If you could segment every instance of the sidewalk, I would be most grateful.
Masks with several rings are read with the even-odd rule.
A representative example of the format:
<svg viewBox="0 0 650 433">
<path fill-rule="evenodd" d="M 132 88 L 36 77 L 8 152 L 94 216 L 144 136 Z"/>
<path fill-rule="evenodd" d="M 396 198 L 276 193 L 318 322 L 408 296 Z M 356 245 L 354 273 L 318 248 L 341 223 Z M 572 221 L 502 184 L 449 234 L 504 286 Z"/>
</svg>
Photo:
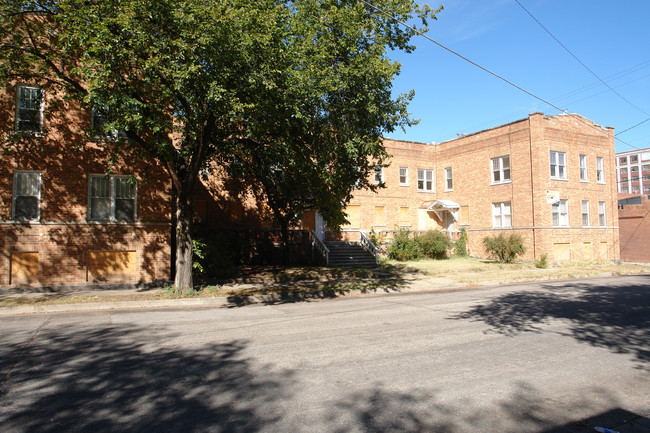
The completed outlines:
<svg viewBox="0 0 650 433">
<path fill-rule="evenodd" d="M 411 267 L 386 269 L 380 268 L 365 274 L 352 270 L 321 268 L 305 268 L 287 272 L 271 268 L 256 269 L 244 274 L 236 279 L 212 284 L 213 290 L 204 290 L 195 296 L 182 297 L 171 294 L 161 284 L 156 286 L 116 285 L 75 286 L 60 286 L 33 288 L 0 288 L 0 316 L 79 311 L 94 311 L 124 309 L 210 307 L 225 306 L 241 306 L 258 303 L 272 304 L 348 296 L 373 296 L 422 292 L 438 292 L 541 281 L 565 281 L 577 278 L 594 278 L 647 272 L 647 266 L 624 270 L 619 265 L 613 268 L 596 267 L 587 271 L 581 268 L 567 272 L 557 269 L 513 269 L 505 271 L 499 268 L 488 272 L 476 269 L 481 263 L 448 260 L 433 263 L 437 268 L 424 269 L 424 274 Z M 428 265 L 424 262 L 418 265 Z"/>
</svg>

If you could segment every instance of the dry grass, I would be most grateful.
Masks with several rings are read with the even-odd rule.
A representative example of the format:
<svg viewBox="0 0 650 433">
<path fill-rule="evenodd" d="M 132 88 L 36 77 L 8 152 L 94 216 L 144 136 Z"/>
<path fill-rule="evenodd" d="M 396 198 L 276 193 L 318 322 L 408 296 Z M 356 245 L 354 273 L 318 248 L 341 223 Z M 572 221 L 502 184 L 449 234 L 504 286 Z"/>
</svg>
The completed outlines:
<svg viewBox="0 0 650 433">
<path fill-rule="evenodd" d="M 230 280 L 217 282 L 204 282 L 190 293 L 180 294 L 167 287 L 144 292 L 102 293 L 77 293 L 17 296 L 0 299 L 0 307 L 12 307 L 24 305 L 37 305 L 108 302 L 162 300 L 192 297 L 221 297 L 242 299 L 258 295 L 272 295 L 285 298 L 318 297 L 332 297 L 353 292 L 370 293 L 402 291 L 415 279 L 425 276 L 442 279 L 438 284 L 461 284 L 469 286 L 482 284 L 577 278 L 650 273 L 650 265 L 624 264 L 614 264 L 610 262 L 569 263 L 538 270 L 532 262 L 521 262 L 506 264 L 467 257 L 453 257 L 447 260 L 428 260 L 405 262 L 386 261 L 375 270 L 308 267 L 282 268 L 278 267 L 242 268 L 239 276 Z"/>
<path fill-rule="evenodd" d="M 510 264 L 505 264 L 486 260 L 467 257 L 453 257 L 447 260 L 431 261 L 433 260 L 405 262 L 400 264 L 417 270 L 422 273 L 433 277 L 446 278 L 456 283 L 473 284 L 491 282 L 499 283 L 547 279 L 566 279 L 618 275 L 624 275 L 650 273 L 650 265 L 628 264 L 615 264 L 611 262 L 590 262 L 586 263 L 574 262 L 541 269 L 535 267 L 533 262 L 517 262 Z M 388 262 L 392 264 L 398 262 Z"/>
</svg>

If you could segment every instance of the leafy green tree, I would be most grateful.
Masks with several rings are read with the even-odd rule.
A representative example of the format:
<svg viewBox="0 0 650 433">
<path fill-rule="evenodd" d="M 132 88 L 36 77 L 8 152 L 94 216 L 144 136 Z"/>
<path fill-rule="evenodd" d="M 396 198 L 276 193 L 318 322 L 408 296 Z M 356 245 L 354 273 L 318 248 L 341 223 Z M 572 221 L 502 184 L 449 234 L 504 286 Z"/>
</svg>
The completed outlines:
<svg viewBox="0 0 650 433">
<path fill-rule="evenodd" d="M 371 3 L 357 0 L 44 0 L 0 0 L 0 79 L 6 82 L 27 81 L 54 88 L 90 107 L 99 107 L 109 120 L 103 123 L 106 130 L 124 130 L 129 142 L 165 166 L 170 176 L 175 193 L 176 249 L 176 289 L 192 289 L 192 241 L 191 232 L 192 196 L 200 171 L 215 161 L 230 167 L 236 155 L 248 174 L 253 188 L 266 184 L 268 171 L 258 169 L 262 164 L 280 169 L 286 177 L 304 184 L 295 194 L 278 194 L 271 188 L 264 188 L 269 201 L 278 196 L 278 209 L 303 208 L 290 205 L 297 195 L 320 209 L 331 226 L 341 222 L 340 204 L 349 200 L 353 185 L 368 186 L 367 177 L 375 162 L 385 157 L 380 135 L 410 123 L 405 106 L 412 95 L 392 97 L 391 80 L 399 71 L 399 65 L 386 57 L 387 49 L 410 51 L 414 48 L 409 42 L 415 31 L 401 27 L 395 19 L 407 21 L 419 19 L 424 29 L 436 12 L 411 0 L 375 0 Z M 119 152 L 119 145 L 108 148 Z"/>
</svg>

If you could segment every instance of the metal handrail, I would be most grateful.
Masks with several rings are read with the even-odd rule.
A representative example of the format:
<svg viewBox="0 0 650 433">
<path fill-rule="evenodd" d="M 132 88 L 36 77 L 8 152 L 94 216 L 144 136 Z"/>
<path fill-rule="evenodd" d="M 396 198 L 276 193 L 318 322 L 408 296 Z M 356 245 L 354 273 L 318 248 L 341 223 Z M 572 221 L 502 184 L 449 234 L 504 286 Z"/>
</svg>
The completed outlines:
<svg viewBox="0 0 650 433">
<path fill-rule="evenodd" d="M 378 262 L 378 254 L 380 250 L 372 241 L 363 231 L 359 231 L 360 235 L 360 240 L 359 244 L 374 257 L 375 263 L 376 265 Z"/>
<path fill-rule="evenodd" d="M 330 250 L 320 238 L 316 234 L 313 230 L 309 230 L 312 238 L 312 248 L 314 247 L 319 250 L 324 259 L 326 267 L 329 265 L 329 254 Z"/>
</svg>

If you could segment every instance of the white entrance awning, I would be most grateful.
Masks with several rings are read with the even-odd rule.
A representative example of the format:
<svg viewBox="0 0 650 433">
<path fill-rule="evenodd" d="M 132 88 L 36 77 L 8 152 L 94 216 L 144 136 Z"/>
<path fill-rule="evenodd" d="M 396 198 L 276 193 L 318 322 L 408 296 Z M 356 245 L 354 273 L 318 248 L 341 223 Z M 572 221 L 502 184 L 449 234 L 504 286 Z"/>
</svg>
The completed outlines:
<svg viewBox="0 0 650 433">
<path fill-rule="evenodd" d="M 448 212 L 452 217 L 454 221 L 458 221 L 458 212 L 460 208 L 459 204 L 451 200 L 439 199 L 440 200 L 435 200 L 427 207 L 427 211 L 431 211 L 435 213 L 442 222 L 444 212 Z"/>
</svg>

